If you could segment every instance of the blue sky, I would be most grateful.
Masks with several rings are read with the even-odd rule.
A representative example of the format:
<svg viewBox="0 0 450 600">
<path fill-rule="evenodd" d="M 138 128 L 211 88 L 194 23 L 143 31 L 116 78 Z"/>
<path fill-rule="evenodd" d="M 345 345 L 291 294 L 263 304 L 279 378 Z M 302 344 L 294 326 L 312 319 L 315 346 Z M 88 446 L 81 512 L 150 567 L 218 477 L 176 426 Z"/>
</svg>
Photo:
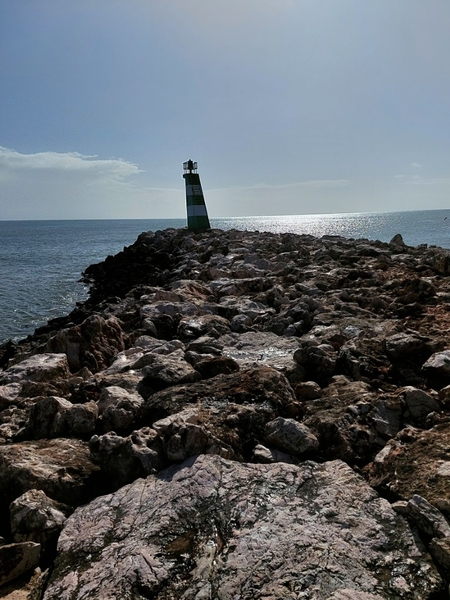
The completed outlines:
<svg viewBox="0 0 450 600">
<path fill-rule="evenodd" d="M 197 160 L 210 216 L 230 216 L 382 211 L 448 208 L 450 188 L 449 100 L 450 96 L 450 2 L 443 0 L 154 0 L 0 0 L 0 219 L 119 218 L 177 218 L 185 215 L 182 163 L 189 158 Z"/>
</svg>

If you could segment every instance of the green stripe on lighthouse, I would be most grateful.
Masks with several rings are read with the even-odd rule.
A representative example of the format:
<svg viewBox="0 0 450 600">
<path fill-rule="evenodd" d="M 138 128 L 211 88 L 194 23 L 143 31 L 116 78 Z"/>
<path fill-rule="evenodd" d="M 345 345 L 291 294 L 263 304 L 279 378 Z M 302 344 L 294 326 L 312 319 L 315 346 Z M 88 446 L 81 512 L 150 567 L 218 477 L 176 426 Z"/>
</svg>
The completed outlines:
<svg viewBox="0 0 450 600">
<path fill-rule="evenodd" d="M 184 172 L 183 177 L 185 179 L 186 191 L 187 219 L 188 229 L 197 232 L 204 231 L 210 229 L 210 225 L 205 202 L 202 189 L 199 175 L 197 172 L 197 163 L 190 160 L 183 163 Z"/>
</svg>

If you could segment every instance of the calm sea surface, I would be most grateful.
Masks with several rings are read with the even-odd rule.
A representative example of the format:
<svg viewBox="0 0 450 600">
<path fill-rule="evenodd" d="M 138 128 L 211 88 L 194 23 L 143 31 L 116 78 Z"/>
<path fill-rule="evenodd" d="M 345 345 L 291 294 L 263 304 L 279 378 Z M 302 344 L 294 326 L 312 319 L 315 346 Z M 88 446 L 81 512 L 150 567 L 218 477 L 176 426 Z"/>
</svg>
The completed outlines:
<svg viewBox="0 0 450 600">
<path fill-rule="evenodd" d="M 185 219 L 165 220 L 83 220 L 61 221 L 0 221 L 0 342 L 10 339 L 21 339 L 52 318 L 66 314 L 74 308 L 76 302 L 85 299 L 88 291 L 79 281 L 81 274 L 88 265 L 102 261 L 107 255 L 116 253 L 134 242 L 141 232 L 146 231 L 185 226 Z M 303 233 L 320 237 L 324 235 L 340 235 L 346 237 L 376 239 L 387 242 L 397 233 L 401 233 L 405 242 L 410 245 L 428 244 L 450 248 L 450 210 L 436 210 L 390 213 L 363 213 L 266 217 L 251 217 L 211 219 L 211 226 L 222 229 L 232 229 Z"/>
</svg>

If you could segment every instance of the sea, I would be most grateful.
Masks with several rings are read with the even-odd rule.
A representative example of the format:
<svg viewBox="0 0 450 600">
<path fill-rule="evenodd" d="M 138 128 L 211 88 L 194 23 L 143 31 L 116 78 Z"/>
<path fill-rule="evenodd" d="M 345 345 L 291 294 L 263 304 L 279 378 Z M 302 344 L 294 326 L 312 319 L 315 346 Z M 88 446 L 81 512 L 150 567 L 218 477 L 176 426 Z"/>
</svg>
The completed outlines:
<svg viewBox="0 0 450 600">
<path fill-rule="evenodd" d="M 0 221 L 0 344 L 10 339 L 16 341 L 24 338 L 50 319 L 68 314 L 80 302 L 87 298 L 89 288 L 80 281 L 83 271 L 91 264 L 100 262 L 110 255 L 116 254 L 133 243 L 141 232 L 186 227 L 185 219 L 144 220 L 66 220 Z M 224 218 L 210 219 L 212 227 L 227 230 L 233 229 L 282 233 L 289 232 L 317 236 L 332 235 L 389 242 L 395 234 L 400 233 L 406 244 L 414 246 L 425 244 L 450 249 L 450 209 L 421 211 L 268 216 Z"/>
</svg>

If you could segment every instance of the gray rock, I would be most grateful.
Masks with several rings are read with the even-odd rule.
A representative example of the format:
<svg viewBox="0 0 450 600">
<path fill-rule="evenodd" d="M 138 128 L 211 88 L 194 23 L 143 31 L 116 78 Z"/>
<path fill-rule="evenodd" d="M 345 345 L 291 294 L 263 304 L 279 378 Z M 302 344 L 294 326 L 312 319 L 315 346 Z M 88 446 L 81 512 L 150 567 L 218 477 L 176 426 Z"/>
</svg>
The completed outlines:
<svg viewBox="0 0 450 600">
<path fill-rule="evenodd" d="M 430 413 L 436 411 L 440 411 L 441 407 L 438 401 L 430 394 L 412 386 L 407 386 L 402 390 L 405 403 L 413 420 L 419 421 L 425 417 Z"/>
<path fill-rule="evenodd" d="M 285 375 L 291 383 L 296 383 L 303 379 L 304 372 L 294 360 L 294 354 L 299 347 L 298 339 L 294 338 L 281 337 L 271 332 L 247 332 L 240 334 L 235 333 L 223 336 L 219 340 L 223 348 L 223 355 L 233 358 L 242 368 L 259 365 L 263 365 L 272 367 Z"/>
<path fill-rule="evenodd" d="M 108 476 L 110 487 L 115 489 L 140 477 L 144 477 L 161 469 L 164 465 L 162 443 L 156 431 L 148 426 L 133 432 L 127 437 L 121 437 L 114 432 L 110 432 L 101 436 L 93 436 L 89 443 L 92 460 L 101 466 L 103 472 Z"/>
<path fill-rule="evenodd" d="M 386 353 L 391 360 L 396 361 L 402 361 L 416 358 L 429 353 L 429 343 L 425 338 L 417 333 L 399 333 L 385 338 L 384 342 Z"/>
<path fill-rule="evenodd" d="M 266 443 L 280 450 L 296 456 L 300 456 L 306 453 L 311 453 L 318 448 L 319 442 L 309 428 L 293 419 L 287 418 L 280 417 L 268 423 L 265 428 L 264 435 Z"/>
<path fill-rule="evenodd" d="M 43 600 L 114 598 L 140 600 L 146 598 L 210 598 L 254 600 L 301 597 L 325 600 L 388 598 L 396 594 L 406 600 L 427 600 L 443 589 L 443 583 L 428 557 L 421 552 L 404 520 L 359 477 L 340 460 L 320 465 L 308 462 L 298 466 L 279 463 L 272 465 L 239 464 L 216 457 L 200 456 L 181 465 L 134 483 L 78 509 L 66 522 L 59 540 L 57 559 Z"/>
<path fill-rule="evenodd" d="M 32 541 L 38 543 L 43 547 L 50 541 L 56 538 L 59 534 L 67 517 L 72 511 L 66 506 L 51 499 L 41 490 L 33 489 L 20 496 L 11 503 L 10 508 L 10 513 L 11 531 L 15 542 Z"/>
<path fill-rule="evenodd" d="M 40 552 L 41 548 L 39 544 L 32 542 L 22 542 L 24 543 L 11 544 L 0 546 L 0 586 L 15 579 L 38 564 L 40 556 Z"/>
<path fill-rule="evenodd" d="M 275 449 L 271 449 L 266 447 L 261 444 L 257 444 L 253 451 L 252 457 L 254 462 L 266 464 L 270 464 L 278 462 L 284 462 L 290 464 L 298 464 L 298 460 L 291 455 L 281 451 Z"/>
<path fill-rule="evenodd" d="M 420 530 L 430 536 L 439 538 L 450 537 L 450 527 L 447 521 L 440 511 L 419 495 L 415 494 L 408 502 L 408 516 Z"/>
<path fill-rule="evenodd" d="M 88 444 L 79 440 L 62 438 L 49 440 L 27 441 L 10 445 L 0 446 L 0 507 L 8 506 L 15 498 L 32 489 L 41 489 L 51 498 L 69 505 L 75 506 L 92 498 L 94 492 L 101 493 L 103 489 L 99 477 L 99 468 L 90 460 Z"/>
<path fill-rule="evenodd" d="M 443 387 L 450 383 L 450 350 L 446 350 L 444 351 L 435 353 L 423 364 L 422 369 L 425 375 L 429 378 L 431 383 L 438 387 Z"/>
<path fill-rule="evenodd" d="M 217 454 L 225 458 L 235 458 L 231 448 L 217 437 L 209 430 L 214 427 L 208 427 L 208 423 L 209 419 L 205 419 L 205 411 L 196 407 L 189 408 L 179 413 L 172 415 L 154 423 L 152 427 L 159 435 L 163 441 L 163 447 L 165 455 L 168 461 L 173 462 L 182 462 L 188 457 L 200 454 Z"/>
<path fill-rule="evenodd" d="M 444 573 L 450 573 L 450 537 L 443 538 L 432 538 L 430 545 L 430 552 L 434 559 L 437 564 L 442 568 Z"/>
<path fill-rule="evenodd" d="M 12 383 L 7 385 L 0 385 L 0 411 L 4 410 L 7 407 L 15 402 L 20 392 L 21 388 L 20 383 Z"/>
<path fill-rule="evenodd" d="M 99 420 L 101 429 L 105 432 L 114 431 L 119 434 L 128 433 L 134 428 L 135 421 L 139 418 L 143 403 L 143 399 L 139 394 L 130 392 L 118 386 L 110 386 L 103 389 L 98 402 Z"/>
<path fill-rule="evenodd" d="M 30 381 L 37 382 L 45 382 L 60 379 L 69 379 L 70 373 L 66 355 L 61 353 L 44 353 L 32 356 L 10 367 L 2 373 L 2 379 L 7 383 Z"/>
<path fill-rule="evenodd" d="M 57 437 L 79 437 L 84 438 L 92 436 L 95 430 L 95 424 L 97 416 L 97 408 L 94 402 L 84 404 L 74 405 L 70 402 L 62 398 L 51 396 L 38 400 L 31 408 L 28 421 L 23 435 L 32 439 L 37 439 Z"/>
<path fill-rule="evenodd" d="M 298 399 L 303 400 L 312 400 L 317 399 L 321 397 L 322 393 L 321 387 L 315 382 L 311 381 L 297 383 L 295 387 L 295 392 Z"/>
</svg>

